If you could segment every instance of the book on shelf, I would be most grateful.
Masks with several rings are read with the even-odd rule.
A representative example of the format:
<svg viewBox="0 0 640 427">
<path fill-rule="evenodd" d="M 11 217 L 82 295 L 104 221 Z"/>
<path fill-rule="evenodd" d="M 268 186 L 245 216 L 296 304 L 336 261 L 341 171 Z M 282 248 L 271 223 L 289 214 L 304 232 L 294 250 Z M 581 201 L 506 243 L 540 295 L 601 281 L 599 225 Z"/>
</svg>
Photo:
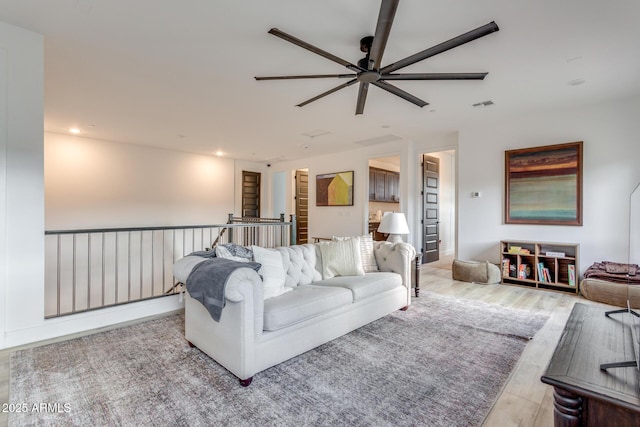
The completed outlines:
<svg viewBox="0 0 640 427">
<path fill-rule="evenodd" d="M 567 265 L 568 271 L 568 282 L 569 286 L 571 286 L 575 287 L 576 285 L 575 265 L 571 264 Z"/>
<path fill-rule="evenodd" d="M 502 261 L 502 276 L 505 277 L 509 277 L 510 267 L 510 259 L 508 258 L 504 258 Z"/>
<path fill-rule="evenodd" d="M 510 246 L 507 251 L 508 253 L 513 254 L 523 254 L 527 255 L 531 254 L 531 253 L 530 249 L 526 248 L 523 248 L 519 246 Z"/>
<path fill-rule="evenodd" d="M 551 257 L 563 258 L 566 256 L 565 252 L 551 251 L 547 251 L 546 250 L 545 255 Z"/>
<path fill-rule="evenodd" d="M 509 269 L 509 277 L 516 278 L 517 276 L 517 266 L 514 264 L 510 264 Z"/>
<path fill-rule="evenodd" d="M 518 278 L 521 279 L 528 279 L 531 275 L 531 270 L 529 265 L 524 263 L 523 263 L 519 265 L 518 272 Z"/>
<path fill-rule="evenodd" d="M 544 270 L 544 264 L 541 262 L 540 261 L 537 265 L 538 280 L 542 282 L 545 282 L 544 273 L 543 268 Z"/>
<path fill-rule="evenodd" d="M 543 268 L 543 272 L 545 280 L 545 282 L 549 282 L 550 283 L 554 281 L 551 278 L 550 272 L 549 268 L 545 268 L 547 267 Z"/>
</svg>

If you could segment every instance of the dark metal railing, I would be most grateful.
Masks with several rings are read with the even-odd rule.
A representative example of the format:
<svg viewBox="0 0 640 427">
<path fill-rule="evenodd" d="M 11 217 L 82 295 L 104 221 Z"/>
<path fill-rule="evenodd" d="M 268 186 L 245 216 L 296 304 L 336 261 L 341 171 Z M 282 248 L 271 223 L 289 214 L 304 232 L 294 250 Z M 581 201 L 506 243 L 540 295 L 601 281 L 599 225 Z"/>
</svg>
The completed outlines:
<svg viewBox="0 0 640 427">
<path fill-rule="evenodd" d="M 45 231 L 45 317 L 50 318 L 178 293 L 172 271 L 173 263 L 178 259 L 192 252 L 212 249 L 215 245 L 233 242 L 242 245 L 257 245 L 265 247 L 287 246 L 295 242 L 295 215 L 290 222 L 284 222 L 284 214 L 279 218 L 237 218 L 230 215 L 228 224 L 183 226 L 85 229 Z"/>
</svg>

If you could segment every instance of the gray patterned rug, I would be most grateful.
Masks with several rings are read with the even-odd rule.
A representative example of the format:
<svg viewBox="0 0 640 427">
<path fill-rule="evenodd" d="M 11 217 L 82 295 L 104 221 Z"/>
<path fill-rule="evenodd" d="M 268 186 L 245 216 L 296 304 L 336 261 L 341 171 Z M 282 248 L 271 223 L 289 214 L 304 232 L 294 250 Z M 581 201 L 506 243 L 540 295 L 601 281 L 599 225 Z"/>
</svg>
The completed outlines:
<svg viewBox="0 0 640 427">
<path fill-rule="evenodd" d="M 16 352 L 11 355 L 10 380 L 10 402 L 24 404 L 25 412 L 10 414 L 9 425 L 121 426 L 403 426 L 476 426 L 482 423 L 529 340 L 546 323 L 547 317 L 516 310 L 424 292 L 407 311 L 394 313 L 345 336 L 256 375 L 250 388 L 242 388 L 234 377 L 197 349 L 190 348 L 183 337 L 183 315 L 176 315 L 61 343 Z"/>
</svg>

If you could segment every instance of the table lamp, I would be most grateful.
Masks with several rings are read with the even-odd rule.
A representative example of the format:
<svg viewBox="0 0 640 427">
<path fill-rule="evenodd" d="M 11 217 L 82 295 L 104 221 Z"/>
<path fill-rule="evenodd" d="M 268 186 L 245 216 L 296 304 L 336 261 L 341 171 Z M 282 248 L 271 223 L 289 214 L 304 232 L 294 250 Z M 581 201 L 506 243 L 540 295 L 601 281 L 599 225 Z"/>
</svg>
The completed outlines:
<svg viewBox="0 0 640 427">
<path fill-rule="evenodd" d="M 401 235 L 410 233 L 409 228 L 405 217 L 403 213 L 395 212 L 386 212 L 383 216 L 377 231 L 381 233 L 389 234 L 387 240 L 394 243 L 403 241 Z"/>
</svg>

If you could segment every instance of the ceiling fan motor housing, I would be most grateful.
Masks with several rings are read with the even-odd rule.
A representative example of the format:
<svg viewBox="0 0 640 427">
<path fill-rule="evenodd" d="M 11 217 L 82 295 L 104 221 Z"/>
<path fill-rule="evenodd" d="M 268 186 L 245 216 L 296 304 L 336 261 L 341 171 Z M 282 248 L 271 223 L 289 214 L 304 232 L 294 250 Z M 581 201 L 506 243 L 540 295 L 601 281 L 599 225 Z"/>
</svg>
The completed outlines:
<svg viewBox="0 0 640 427">
<path fill-rule="evenodd" d="M 366 56 L 358 61 L 357 66 L 368 71 L 369 67 L 370 53 L 370 49 L 372 45 L 374 37 L 372 36 L 365 36 L 360 41 L 360 51 L 366 53 Z"/>
<path fill-rule="evenodd" d="M 374 37 L 372 36 L 365 36 L 367 37 L 363 37 L 360 41 L 360 50 L 363 52 L 367 53 L 370 51 L 371 45 L 372 47 Z"/>
</svg>

